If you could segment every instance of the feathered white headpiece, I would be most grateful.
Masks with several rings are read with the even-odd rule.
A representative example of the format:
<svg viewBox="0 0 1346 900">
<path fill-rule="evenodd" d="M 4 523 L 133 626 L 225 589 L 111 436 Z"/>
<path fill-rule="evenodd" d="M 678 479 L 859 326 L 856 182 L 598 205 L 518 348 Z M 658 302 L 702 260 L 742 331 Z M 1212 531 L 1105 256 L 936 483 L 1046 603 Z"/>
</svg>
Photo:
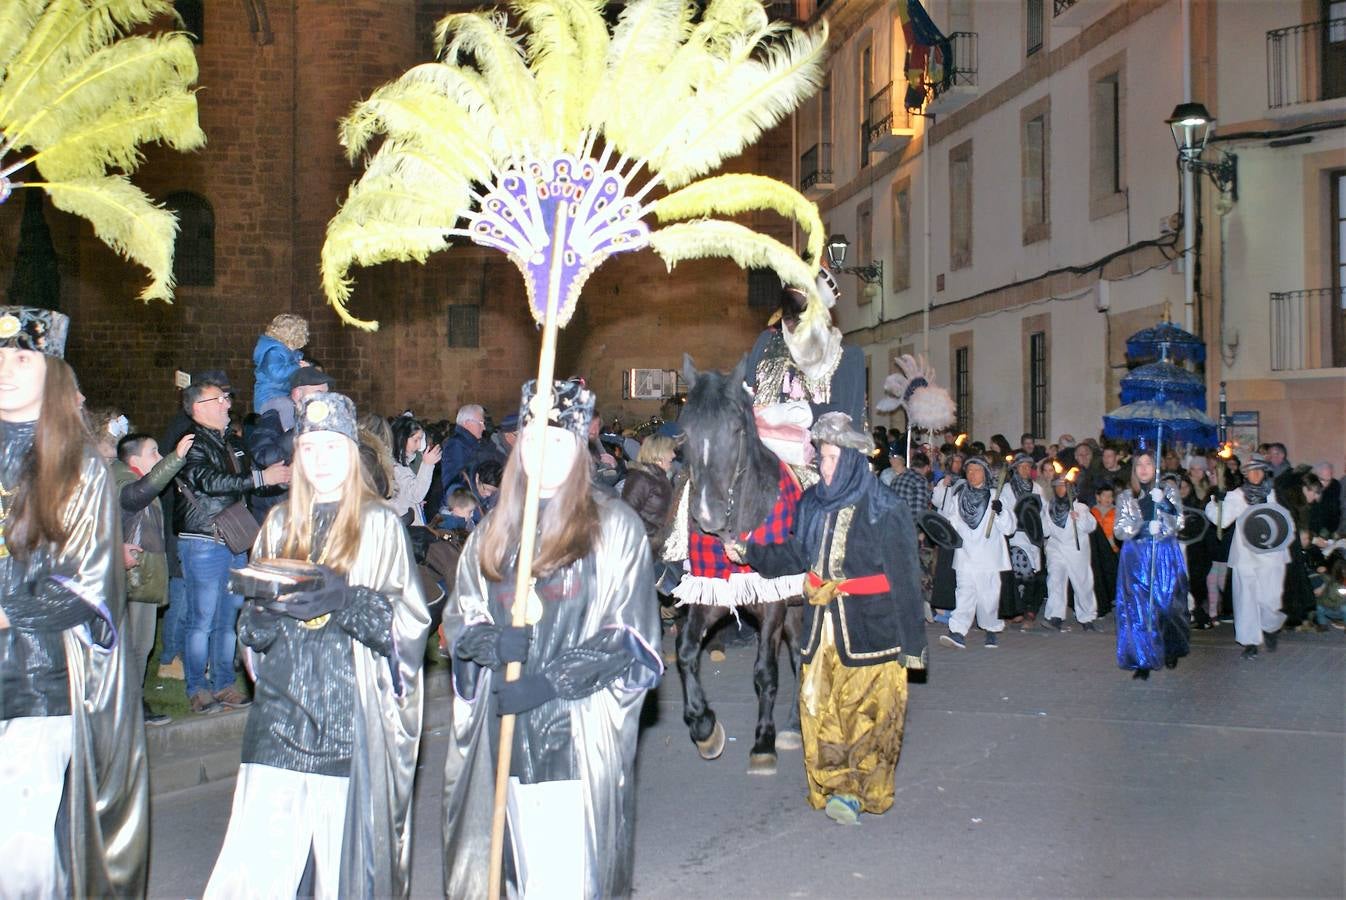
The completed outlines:
<svg viewBox="0 0 1346 900">
<path fill-rule="evenodd" d="M 935 430 L 951 424 L 956 420 L 956 405 L 947 390 L 935 383 L 935 372 L 924 357 L 904 355 L 895 359 L 899 371 L 888 376 L 884 382 L 885 397 L 875 405 L 876 411 L 886 413 L 905 407 L 909 423 L 922 429 Z"/>
</svg>

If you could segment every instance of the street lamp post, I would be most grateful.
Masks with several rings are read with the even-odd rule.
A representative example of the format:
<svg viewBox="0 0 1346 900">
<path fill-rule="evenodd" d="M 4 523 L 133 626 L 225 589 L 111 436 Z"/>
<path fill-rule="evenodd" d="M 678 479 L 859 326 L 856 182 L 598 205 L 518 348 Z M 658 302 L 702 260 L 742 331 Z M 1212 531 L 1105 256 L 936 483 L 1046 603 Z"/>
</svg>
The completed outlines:
<svg viewBox="0 0 1346 900">
<path fill-rule="evenodd" d="M 881 284 L 883 279 L 883 265 L 881 259 L 862 265 L 847 267 L 845 262 L 849 247 L 849 243 L 846 237 L 840 234 L 835 234 L 828 238 L 826 249 L 829 266 L 833 271 L 854 274 L 867 284 Z"/>
</svg>

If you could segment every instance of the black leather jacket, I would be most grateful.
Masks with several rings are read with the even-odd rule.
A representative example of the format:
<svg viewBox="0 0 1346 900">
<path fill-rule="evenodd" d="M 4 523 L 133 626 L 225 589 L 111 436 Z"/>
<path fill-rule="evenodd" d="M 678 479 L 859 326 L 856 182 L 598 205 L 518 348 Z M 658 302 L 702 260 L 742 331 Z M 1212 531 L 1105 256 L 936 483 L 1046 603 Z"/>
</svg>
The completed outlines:
<svg viewBox="0 0 1346 900">
<path fill-rule="evenodd" d="M 213 520 L 224 509 L 252 494 L 272 491 L 264 486 L 261 470 L 254 468 L 241 444 L 231 435 L 198 424 L 193 427 L 195 440 L 178 475 L 178 495 L 174 504 L 174 529 L 177 534 L 196 534 L 214 537 Z M 182 493 L 183 484 L 192 492 L 195 503 L 188 500 Z"/>
<path fill-rule="evenodd" d="M 121 573 L 119 513 L 108 470 L 89 444 L 82 455 L 80 480 L 67 508 L 66 521 L 74 526 L 64 546 L 41 544 L 24 560 L 7 553 L 0 560 L 0 606 L 9 620 L 9 628 L 0 629 L 0 719 L 71 714 L 68 666 L 63 631 L 87 625 L 86 636 L 98 646 L 109 650 L 115 641 L 111 600 L 121 589 Z M 0 423 L 0 479 L 6 485 L 17 485 L 29 464 L 28 453 L 34 438 L 34 423 Z"/>
</svg>

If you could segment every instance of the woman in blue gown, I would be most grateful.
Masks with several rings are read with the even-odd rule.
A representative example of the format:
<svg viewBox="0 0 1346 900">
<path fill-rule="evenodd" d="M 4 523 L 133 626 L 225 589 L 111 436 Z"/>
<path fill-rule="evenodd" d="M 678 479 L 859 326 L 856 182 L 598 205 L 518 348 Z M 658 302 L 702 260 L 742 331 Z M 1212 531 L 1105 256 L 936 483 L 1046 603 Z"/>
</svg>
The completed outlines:
<svg viewBox="0 0 1346 900">
<path fill-rule="evenodd" d="M 1181 499 L 1174 484 L 1157 484 L 1154 451 L 1142 448 L 1132 457 L 1132 486 L 1118 497 L 1114 534 L 1123 543 L 1119 562 L 1116 599 L 1117 659 L 1120 668 L 1133 671 L 1136 679 L 1147 679 L 1151 670 L 1163 665 L 1172 669 L 1189 651 L 1190 625 L 1187 614 L 1188 579 L 1182 549 L 1176 537 L 1181 521 Z"/>
</svg>

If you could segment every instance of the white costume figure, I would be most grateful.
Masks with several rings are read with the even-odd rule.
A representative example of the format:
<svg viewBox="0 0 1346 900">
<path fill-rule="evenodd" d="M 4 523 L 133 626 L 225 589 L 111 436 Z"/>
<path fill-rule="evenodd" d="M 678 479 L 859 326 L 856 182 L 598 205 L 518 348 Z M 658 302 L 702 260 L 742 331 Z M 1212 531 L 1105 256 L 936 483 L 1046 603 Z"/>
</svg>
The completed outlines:
<svg viewBox="0 0 1346 900">
<path fill-rule="evenodd" d="M 1045 504 L 1042 515 L 1047 574 L 1047 597 L 1044 617 L 1049 621 L 1065 619 L 1067 603 L 1067 586 L 1073 587 L 1076 619 L 1081 625 L 1087 625 L 1097 619 L 1097 603 L 1091 566 L 1091 533 L 1097 528 L 1097 522 L 1086 505 L 1069 495 L 1070 484 L 1064 477 L 1053 480 L 1054 497 Z"/>
<path fill-rule="evenodd" d="M 943 505 L 946 491 L 954 491 L 950 520 L 963 543 L 954 553 L 953 568 L 957 577 L 955 608 L 949 622 L 950 633 L 941 637 L 941 642 L 961 648 L 975 616 L 978 625 L 987 632 L 987 646 L 996 647 L 995 634 L 1004 629 L 1004 622 L 999 617 L 1001 572 L 1010 570 L 1010 563 L 1006 539 L 1016 531 L 1014 517 L 1008 506 L 993 498 L 989 483 L 990 465 L 981 457 L 972 457 L 964 464 L 967 480 L 947 489 L 942 483 L 934 490 L 933 503 L 937 508 Z M 994 524 L 987 535 L 987 517 L 993 517 Z"/>
<path fill-rule="evenodd" d="M 1233 605 L 1236 641 L 1255 652 L 1267 634 L 1268 649 L 1274 649 L 1275 635 L 1285 622 L 1282 601 L 1286 565 L 1289 561 L 1288 549 L 1259 553 L 1248 542 L 1244 533 L 1245 513 L 1250 507 L 1264 502 L 1281 505 L 1271 487 L 1269 464 L 1257 455 L 1243 469 L 1248 480 L 1243 486 L 1226 494 L 1222 508 L 1215 498 L 1208 501 L 1205 511 L 1208 518 L 1219 527 L 1234 527 L 1235 533 L 1229 552 L 1229 565 L 1233 573 Z M 1257 485 L 1252 482 L 1258 472 L 1262 473 Z"/>
<path fill-rule="evenodd" d="M 996 498 L 1001 500 L 1014 514 L 1017 510 L 1019 501 L 1030 494 L 1038 496 L 1041 508 L 1046 509 L 1047 499 L 1042 487 L 1032 476 L 1032 468 L 1035 462 L 1026 454 L 1018 454 L 1010 464 L 1011 472 L 1002 488 L 996 494 Z M 1038 572 L 1042 569 L 1041 549 L 1027 533 L 1017 529 L 1009 539 L 1009 546 L 1020 550 L 1027 558 L 1033 571 Z M 1020 468 L 1025 464 L 1029 467 L 1027 472 Z M 1041 602 L 1039 593 L 1036 602 Z"/>
</svg>

